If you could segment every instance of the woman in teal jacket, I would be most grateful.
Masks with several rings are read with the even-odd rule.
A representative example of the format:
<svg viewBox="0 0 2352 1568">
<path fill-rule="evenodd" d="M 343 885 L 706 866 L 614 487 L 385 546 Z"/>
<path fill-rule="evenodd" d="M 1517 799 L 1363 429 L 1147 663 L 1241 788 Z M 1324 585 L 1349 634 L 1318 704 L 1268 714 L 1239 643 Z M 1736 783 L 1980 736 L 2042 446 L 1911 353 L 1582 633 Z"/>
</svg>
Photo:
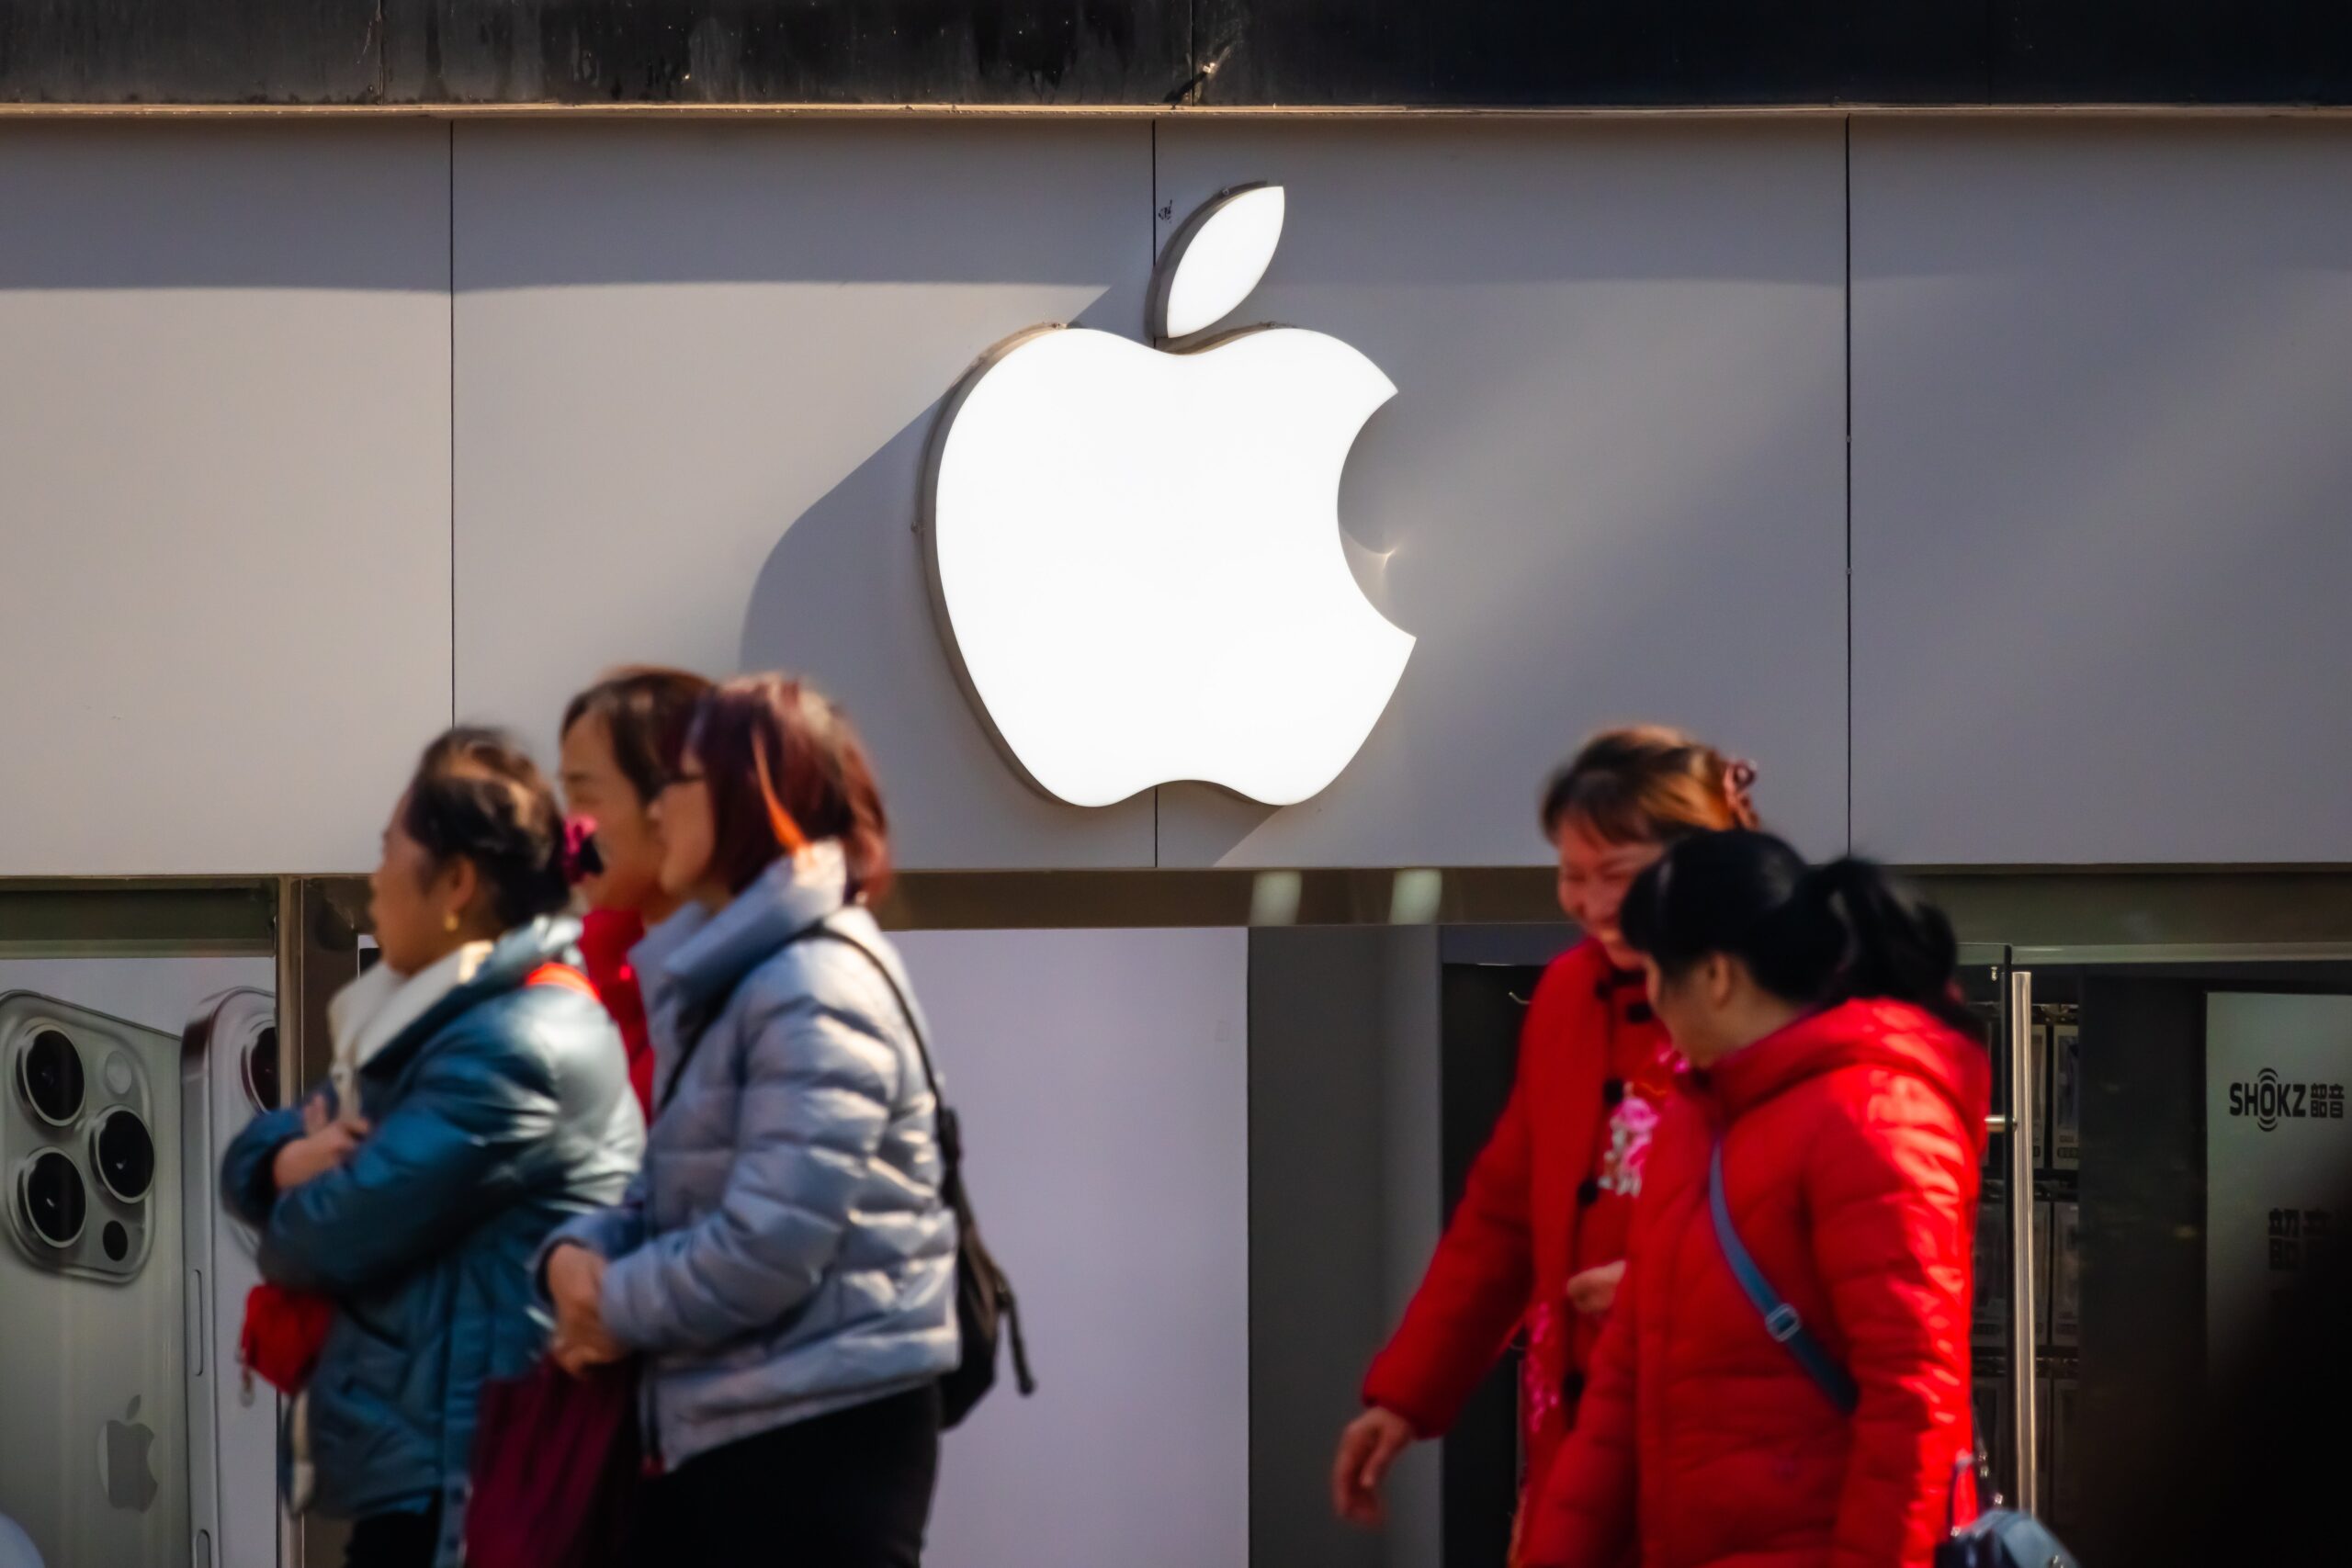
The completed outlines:
<svg viewBox="0 0 2352 1568">
<path fill-rule="evenodd" d="M 336 1053 L 333 1089 L 305 1107 L 256 1118 L 227 1151 L 222 1181 L 228 1204 L 261 1231 L 260 1268 L 271 1282 L 331 1297 L 336 1311 L 300 1416 L 320 1512 L 353 1520 L 349 1568 L 459 1562 L 474 1416 L 483 1381 L 526 1371 L 543 1352 L 548 1322 L 536 1303 L 529 1263 L 543 1240 L 563 1220 L 616 1201 L 639 1161 L 643 1128 L 615 1026 L 569 960 L 579 926 L 566 915 L 559 808 L 536 767 L 495 733 L 458 728 L 431 745 L 387 826 L 369 908 L 382 962 L 336 998 L 331 1009 Z"/>
</svg>

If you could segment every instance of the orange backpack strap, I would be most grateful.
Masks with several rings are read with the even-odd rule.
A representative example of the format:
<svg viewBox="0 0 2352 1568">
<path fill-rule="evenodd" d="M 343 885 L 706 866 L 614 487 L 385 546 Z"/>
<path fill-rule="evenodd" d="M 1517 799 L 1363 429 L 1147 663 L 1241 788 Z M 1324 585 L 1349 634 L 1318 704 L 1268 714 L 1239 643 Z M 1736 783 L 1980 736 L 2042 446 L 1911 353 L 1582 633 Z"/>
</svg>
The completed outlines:
<svg viewBox="0 0 2352 1568">
<path fill-rule="evenodd" d="M 526 976 L 524 983 L 526 987 L 557 986 L 574 990 L 593 999 L 599 999 L 594 987 L 580 970 L 569 964 L 551 961 L 540 966 Z"/>
</svg>

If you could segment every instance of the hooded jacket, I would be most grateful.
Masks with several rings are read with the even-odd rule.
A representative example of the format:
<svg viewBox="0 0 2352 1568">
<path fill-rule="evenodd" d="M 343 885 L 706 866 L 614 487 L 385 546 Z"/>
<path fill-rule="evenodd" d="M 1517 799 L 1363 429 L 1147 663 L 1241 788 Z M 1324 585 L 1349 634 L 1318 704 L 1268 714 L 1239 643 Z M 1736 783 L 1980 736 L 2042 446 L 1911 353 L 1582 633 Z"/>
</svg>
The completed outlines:
<svg viewBox="0 0 2352 1568">
<path fill-rule="evenodd" d="M 1691 1075 L 1657 1134 L 1634 1235 L 1629 1274 L 1599 1348 L 1581 1417 L 1533 1505 L 1523 1561 L 1541 1567 L 1611 1568 L 1636 1543 L 1643 1568 L 1924 1568 L 1946 1529 L 1958 1460 L 1970 1450 L 1972 1250 L 1991 1075 L 1984 1050 L 1917 1007 L 1860 999 L 1808 1017 Z M 1859 1386 L 1860 1404 L 1844 1416 L 1767 1328 L 1727 1264 L 1709 1214 L 1707 1165 L 1721 1137 L 1724 1192 L 1734 1226 L 1765 1277 Z"/>
</svg>

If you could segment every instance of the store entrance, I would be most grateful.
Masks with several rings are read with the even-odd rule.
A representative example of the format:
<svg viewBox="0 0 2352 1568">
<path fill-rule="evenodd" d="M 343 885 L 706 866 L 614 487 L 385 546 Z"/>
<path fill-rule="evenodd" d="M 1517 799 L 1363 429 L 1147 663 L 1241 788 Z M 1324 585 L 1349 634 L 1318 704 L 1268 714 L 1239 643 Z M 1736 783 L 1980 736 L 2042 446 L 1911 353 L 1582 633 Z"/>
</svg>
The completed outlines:
<svg viewBox="0 0 2352 1568">
<path fill-rule="evenodd" d="M 2352 1123 L 2338 1108 L 2339 1086 L 2352 1081 L 2352 958 L 2325 954 L 2240 958 L 2221 947 L 2203 953 L 2117 953 L 2069 949 L 2012 949 L 2010 976 L 2024 1023 L 2021 1059 L 2030 1063 L 2030 1139 L 2021 1160 L 2007 1136 L 1993 1138 L 2003 1172 L 1986 1186 L 1988 1224 L 1979 1240 L 1978 1390 L 1980 1416 L 1996 1434 L 1996 1470 L 2005 1492 L 2030 1502 L 2087 1562 L 2130 1551 L 2149 1507 L 2146 1487 L 2209 1421 L 2213 1390 L 2233 1384 L 2261 1348 L 2265 1330 L 2334 1240 L 2352 1176 Z M 2032 1344 L 2030 1405 L 2016 1403 L 2028 1385 L 2016 1375 L 2021 1334 Z M 2008 1250 L 1995 1267 L 1988 1248 L 2022 1237 L 2028 1268 Z"/>
<path fill-rule="evenodd" d="M 1962 987 L 1980 1020 L 1996 1077 L 1977 1237 L 1972 1349 L 1978 1427 L 2000 1492 L 2042 1516 L 2086 1562 L 2114 1559 L 2147 1512 L 2146 1482 L 2210 1416 L 2209 1392 L 2259 1346 L 2265 1325 L 2352 1222 L 2352 952 L 1970 945 L 1962 949 Z M 1522 964 L 1447 963 L 1441 985 L 1441 1174 L 1447 1213 L 1509 1093 L 1521 1021 L 1541 968 Z M 1483 1384 L 1442 1447 L 1442 1562 L 1494 1562 L 1507 1538 L 1519 1466 L 1515 1355 Z"/>
</svg>

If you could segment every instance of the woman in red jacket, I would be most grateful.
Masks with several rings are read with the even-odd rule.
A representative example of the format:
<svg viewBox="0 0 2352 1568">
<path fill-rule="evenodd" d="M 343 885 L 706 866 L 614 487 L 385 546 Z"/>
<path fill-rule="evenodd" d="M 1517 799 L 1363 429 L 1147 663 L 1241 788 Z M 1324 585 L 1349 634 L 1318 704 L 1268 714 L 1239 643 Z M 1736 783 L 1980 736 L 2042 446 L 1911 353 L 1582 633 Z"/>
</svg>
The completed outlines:
<svg viewBox="0 0 2352 1568">
<path fill-rule="evenodd" d="M 1632 880 L 1672 844 L 1693 834 L 1754 823 L 1751 767 L 1662 726 L 1609 730 L 1590 739 L 1546 789 L 1541 820 L 1559 856 L 1559 900 L 1586 940 L 1554 963 L 1538 987 L 1522 1029 L 1514 1089 L 1398 1330 L 1373 1363 L 1363 1386 L 1364 1412 L 1343 1431 L 1333 1468 L 1334 1506 L 1342 1517 L 1368 1525 L 1383 1518 L 1380 1485 L 1396 1459 L 1415 1439 L 1442 1436 L 1516 1332 L 1526 1332 L 1521 1413 L 1530 1490 L 1574 1420 L 1588 1363 L 1623 1272 L 1626 1230 L 1654 1124 L 1673 1082 L 1666 1035 L 1643 998 L 1635 958 L 1618 931 L 1618 906 Z"/>
<path fill-rule="evenodd" d="M 662 668 L 633 667 L 616 671 L 571 699 L 561 720 L 560 776 L 567 814 L 594 846 L 579 881 L 588 907 L 580 944 L 587 976 L 622 1033 L 629 1056 L 631 1084 L 650 1122 L 653 1063 L 641 993 L 629 954 L 649 926 L 674 913 L 679 900 L 663 892 L 658 876 L 664 850 L 650 810 L 678 765 L 695 705 L 711 683 L 697 674 Z"/>
<path fill-rule="evenodd" d="M 1991 1069 L 1955 998 L 1955 942 L 1946 919 L 1866 863 L 1849 860 L 1811 871 L 1787 844 L 1760 833 L 1733 831 L 1679 844 L 1634 885 L 1621 914 L 1626 941 L 1642 955 L 1651 1001 L 1690 1065 L 1655 1142 L 1636 1224 L 1627 1287 L 1600 1346 L 1583 1414 L 1530 1512 L 1521 1561 L 1537 1568 L 1616 1568 L 1636 1546 L 1643 1568 L 1925 1568 L 1946 1530 L 1971 1441 L 1971 1252 Z M 1768 1331 L 1764 1308 L 1735 1270 L 1711 1208 L 1711 1163 L 1718 1158 L 1725 1218 L 1768 1292 L 1795 1312 L 1796 1333 Z"/>
</svg>

